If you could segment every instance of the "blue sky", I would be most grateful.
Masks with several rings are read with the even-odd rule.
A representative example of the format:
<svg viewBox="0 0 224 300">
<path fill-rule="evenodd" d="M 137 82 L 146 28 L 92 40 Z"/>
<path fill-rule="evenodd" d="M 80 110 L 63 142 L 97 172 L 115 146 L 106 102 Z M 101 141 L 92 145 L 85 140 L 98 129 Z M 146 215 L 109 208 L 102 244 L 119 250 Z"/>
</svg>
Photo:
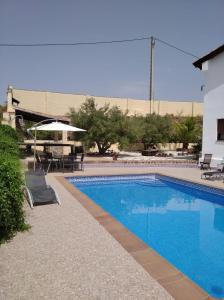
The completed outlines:
<svg viewBox="0 0 224 300">
<path fill-rule="evenodd" d="M 223 43 L 224 29 L 224 0 L 218 0 L 85 0 L 0 0 L 0 43 L 41 43 L 92 42 L 102 40 L 117 40 L 152 35 L 200 57 Z M 99 45 L 95 46 L 18 48 L 0 47 L 0 104 L 6 100 L 6 91 L 9 83 L 16 88 L 55 91 L 69 93 L 82 93 L 96 95 L 148 99 L 149 89 L 149 41 L 139 41 L 130 43 L 120 44 Z M 183 54 L 156 41 L 155 54 L 155 98 L 166 100 L 202 100 L 203 95 L 200 90 L 203 81 L 201 72 L 192 66 L 194 58 Z"/>
</svg>

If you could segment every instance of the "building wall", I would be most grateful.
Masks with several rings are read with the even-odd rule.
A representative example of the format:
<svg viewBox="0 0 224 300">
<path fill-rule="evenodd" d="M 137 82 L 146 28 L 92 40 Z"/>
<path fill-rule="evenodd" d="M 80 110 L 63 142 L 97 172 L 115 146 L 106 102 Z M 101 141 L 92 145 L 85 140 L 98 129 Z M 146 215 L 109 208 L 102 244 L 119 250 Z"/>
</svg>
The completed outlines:
<svg viewBox="0 0 224 300">
<path fill-rule="evenodd" d="M 150 104 L 149 100 L 139 100 L 127 98 L 119 98 L 95 96 L 88 95 L 70 94 L 57 93 L 53 92 L 36 91 L 22 90 L 13 88 L 12 91 L 14 98 L 20 101 L 19 107 L 26 109 L 40 112 L 57 116 L 68 115 L 70 108 L 74 108 L 78 110 L 83 102 L 88 98 L 93 97 L 100 108 L 106 103 L 119 106 L 122 111 L 126 112 L 128 109 L 129 115 L 139 114 L 144 115 L 150 112 Z M 170 114 L 186 116 L 192 115 L 195 116 L 203 114 L 203 104 L 198 102 L 164 101 L 159 101 L 157 100 L 152 102 L 152 111 L 161 115 Z"/>
<path fill-rule="evenodd" d="M 224 156 L 224 141 L 217 141 L 217 119 L 224 119 L 224 53 L 220 54 L 202 65 L 202 69 L 204 76 L 205 81 L 204 94 L 204 106 L 203 129 L 203 142 L 202 149 L 203 155 L 206 153 L 213 153 L 213 165 L 217 165 L 221 161 Z"/>
</svg>

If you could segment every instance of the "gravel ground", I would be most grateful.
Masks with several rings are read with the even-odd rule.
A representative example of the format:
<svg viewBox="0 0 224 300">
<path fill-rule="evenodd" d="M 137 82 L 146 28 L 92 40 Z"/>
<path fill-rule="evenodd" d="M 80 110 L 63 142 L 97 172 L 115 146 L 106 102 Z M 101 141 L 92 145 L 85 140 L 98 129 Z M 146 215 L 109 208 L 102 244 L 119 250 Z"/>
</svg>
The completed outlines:
<svg viewBox="0 0 224 300">
<path fill-rule="evenodd" d="M 32 210 L 26 205 L 27 218 L 32 227 L 28 232 L 20 233 L 10 242 L 5 244 L 0 247 L 0 300 L 19 299 L 160 299 L 164 300 L 173 299 L 121 246 L 109 233 L 92 218 L 88 213 L 60 184 L 53 175 L 49 173 L 48 180 L 56 189 L 63 205 L 49 205 L 36 207 Z"/>
</svg>

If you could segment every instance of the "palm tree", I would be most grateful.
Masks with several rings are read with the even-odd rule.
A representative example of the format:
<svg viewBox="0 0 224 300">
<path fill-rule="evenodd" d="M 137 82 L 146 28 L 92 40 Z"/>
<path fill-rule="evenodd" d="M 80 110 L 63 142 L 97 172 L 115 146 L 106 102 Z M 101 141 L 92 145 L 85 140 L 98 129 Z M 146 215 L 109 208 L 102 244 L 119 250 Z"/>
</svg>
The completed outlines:
<svg viewBox="0 0 224 300">
<path fill-rule="evenodd" d="M 200 121 L 195 118 L 191 117 L 187 117 L 181 121 L 176 123 L 175 126 L 176 139 L 180 142 L 183 143 L 183 149 L 188 149 L 189 143 L 199 143 L 197 142 L 201 139 L 202 131 L 202 126 Z"/>
</svg>

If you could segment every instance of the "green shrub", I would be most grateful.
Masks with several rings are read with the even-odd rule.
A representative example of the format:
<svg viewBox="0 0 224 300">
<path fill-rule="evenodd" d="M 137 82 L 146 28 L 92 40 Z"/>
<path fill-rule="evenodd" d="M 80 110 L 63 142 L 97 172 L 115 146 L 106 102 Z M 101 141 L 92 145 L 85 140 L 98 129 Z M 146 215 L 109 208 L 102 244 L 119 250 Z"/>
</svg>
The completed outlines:
<svg viewBox="0 0 224 300">
<path fill-rule="evenodd" d="M 23 210 L 23 201 L 22 180 L 19 163 L 17 160 L 11 158 L 11 155 L 0 156 L 0 241 L 11 238 L 15 232 L 25 229 L 25 222 Z"/>
<path fill-rule="evenodd" d="M 0 155 L 10 154 L 10 155 L 18 157 L 19 153 L 18 142 L 18 136 L 15 130 L 9 126 L 7 125 L 0 125 Z"/>
<path fill-rule="evenodd" d="M 1 156 L 6 154 L 10 154 L 13 157 L 18 157 L 19 155 L 19 150 L 17 142 L 10 137 L 6 136 L 8 135 L 3 135 L 0 131 L 0 154 Z"/>
<path fill-rule="evenodd" d="M 8 125 L 2 124 L 0 124 L 0 134 L 1 136 L 5 136 L 9 138 L 10 138 L 16 142 L 18 141 L 18 137 L 17 133 L 13 128 Z"/>
<path fill-rule="evenodd" d="M 25 223 L 25 219 L 23 209 L 23 195 L 22 186 L 23 184 L 21 171 L 20 164 L 18 156 L 19 150 L 18 151 L 17 136 L 14 130 L 8 126 L 2 124 L 0 127 L 0 243 L 6 240 L 11 238 L 17 231 L 21 231 L 29 227 Z"/>
</svg>

